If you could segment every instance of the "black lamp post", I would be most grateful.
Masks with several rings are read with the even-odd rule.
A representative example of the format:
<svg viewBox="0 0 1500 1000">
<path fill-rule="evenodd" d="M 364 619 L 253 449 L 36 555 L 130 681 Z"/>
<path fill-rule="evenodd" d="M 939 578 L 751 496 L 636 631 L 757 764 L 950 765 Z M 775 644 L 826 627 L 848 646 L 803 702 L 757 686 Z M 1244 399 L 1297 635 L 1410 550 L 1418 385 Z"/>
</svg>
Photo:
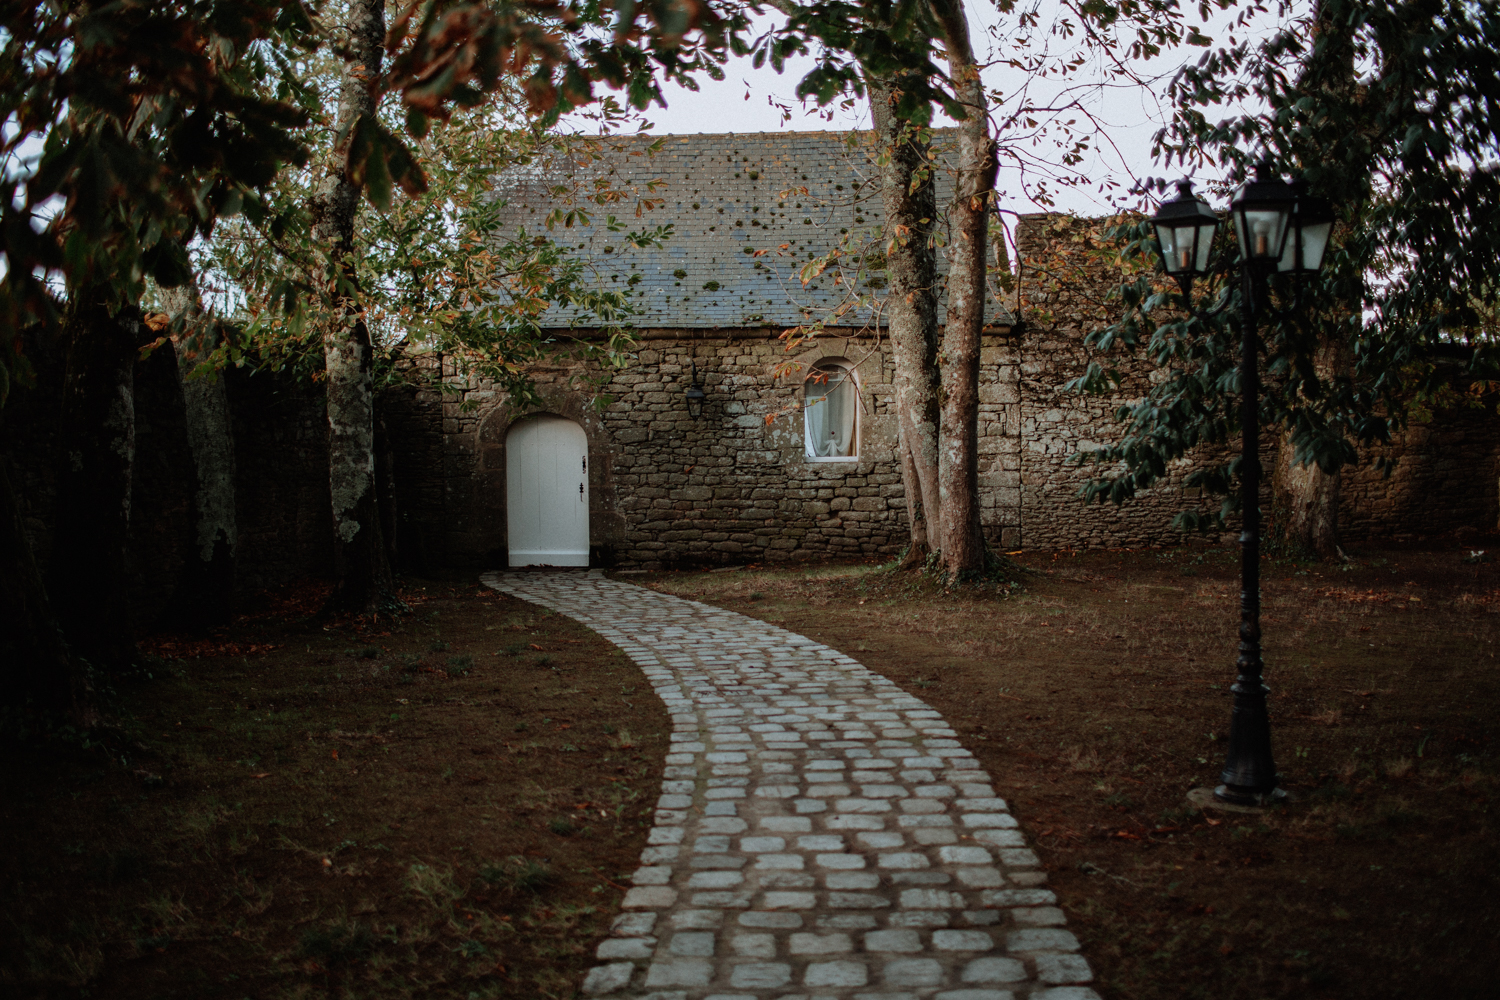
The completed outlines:
<svg viewBox="0 0 1500 1000">
<path fill-rule="evenodd" d="M 1231 206 L 1239 247 L 1239 270 L 1242 283 L 1241 426 L 1242 585 L 1240 639 L 1228 751 L 1214 798 L 1235 805 L 1266 805 L 1282 797 L 1272 753 L 1261 647 L 1259 557 L 1260 512 L 1259 401 L 1256 324 L 1265 301 L 1268 276 L 1277 270 L 1297 274 L 1317 272 L 1334 221 L 1329 203 L 1310 198 L 1277 177 L 1269 163 L 1261 163 L 1253 178 L 1240 187 Z M 1207 249 L 1218 221 L 1213 212 L 1193 195 L 1189 183 L 1179 183 L 1179 198 L 1162 205 L 1154 219 L 1164 268 L 1188 294 L 1194 277 L 1209 274 Z"/>
<path fill-rule="evenodd" d="M 704 388 L 700 383 L 696 369 L 695 359 L 692 363 L 692 379 L 684 394 L 689 415 L 694 420 L 701 419 L 704 405 L 707 397 Z"/>
</svg>

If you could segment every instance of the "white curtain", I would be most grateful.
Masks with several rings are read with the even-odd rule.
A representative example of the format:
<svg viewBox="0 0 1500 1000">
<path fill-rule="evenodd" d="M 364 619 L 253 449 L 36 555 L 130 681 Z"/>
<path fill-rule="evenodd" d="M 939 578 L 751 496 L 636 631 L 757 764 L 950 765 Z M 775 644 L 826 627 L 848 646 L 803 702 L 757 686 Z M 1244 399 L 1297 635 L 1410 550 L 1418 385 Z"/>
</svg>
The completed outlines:
<svg viewBox="0 0 1500 1000">
<path fill-rule="evenodd" d="M 815 372 L 805 385 L 804 413 L 806 454 L 810 457 L 845 457 L 854 455 L 856 409 L 858 405 L 857 391 L 852 373 L 842 369 L 822 369 Z"/>
</svg>

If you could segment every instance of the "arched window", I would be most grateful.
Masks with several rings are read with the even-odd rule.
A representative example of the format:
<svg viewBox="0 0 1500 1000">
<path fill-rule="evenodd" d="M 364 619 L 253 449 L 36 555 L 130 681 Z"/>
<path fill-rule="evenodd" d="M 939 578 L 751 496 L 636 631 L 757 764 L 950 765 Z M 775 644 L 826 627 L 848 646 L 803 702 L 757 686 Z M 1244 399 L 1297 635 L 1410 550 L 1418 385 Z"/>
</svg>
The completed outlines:
<svg viewBox="0 0 1500 1000">
<path fill-rule="evenodd" d="M 852 461 L 858 458 L 859 416 L 859 401 L 858 386 L 854 371 L 846 365 L 835 362 L 821 362 L 810 371 L 804 386 L 805 455 L 809 461 Z"/>
</svg>

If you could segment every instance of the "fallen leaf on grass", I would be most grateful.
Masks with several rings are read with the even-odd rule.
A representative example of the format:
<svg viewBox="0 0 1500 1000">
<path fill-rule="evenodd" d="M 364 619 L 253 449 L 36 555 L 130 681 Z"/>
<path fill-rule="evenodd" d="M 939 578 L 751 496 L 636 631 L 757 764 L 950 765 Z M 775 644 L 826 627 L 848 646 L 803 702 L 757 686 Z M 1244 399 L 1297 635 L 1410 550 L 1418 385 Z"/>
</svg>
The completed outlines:
<svg viewBox="0 0 1500 1000">
<path fill-rule="evenodd" d="M 269 777 L 271 773 L 268 772 L 264 773 L 253 774 L 249 776 L 252 778 L 257 779 L 261 779 Z"/>
</svg>

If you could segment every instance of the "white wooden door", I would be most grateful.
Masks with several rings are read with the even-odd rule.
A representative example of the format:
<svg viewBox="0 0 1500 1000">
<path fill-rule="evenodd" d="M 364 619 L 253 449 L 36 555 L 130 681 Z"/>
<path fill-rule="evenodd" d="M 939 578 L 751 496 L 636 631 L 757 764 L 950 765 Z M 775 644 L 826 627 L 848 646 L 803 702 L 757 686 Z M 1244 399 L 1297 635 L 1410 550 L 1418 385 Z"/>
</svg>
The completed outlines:
<svg viewBox="0 0 1500 1000">
<path fill-rule="evenodd" d="M 538 415 L 513 424 L 506 437 L 507 495 L 509 565 L 513 567 L 534 566 L 589 566 L 588 448 L 585 432 L 576 422 L 554 415 Z"/>
</svg>

